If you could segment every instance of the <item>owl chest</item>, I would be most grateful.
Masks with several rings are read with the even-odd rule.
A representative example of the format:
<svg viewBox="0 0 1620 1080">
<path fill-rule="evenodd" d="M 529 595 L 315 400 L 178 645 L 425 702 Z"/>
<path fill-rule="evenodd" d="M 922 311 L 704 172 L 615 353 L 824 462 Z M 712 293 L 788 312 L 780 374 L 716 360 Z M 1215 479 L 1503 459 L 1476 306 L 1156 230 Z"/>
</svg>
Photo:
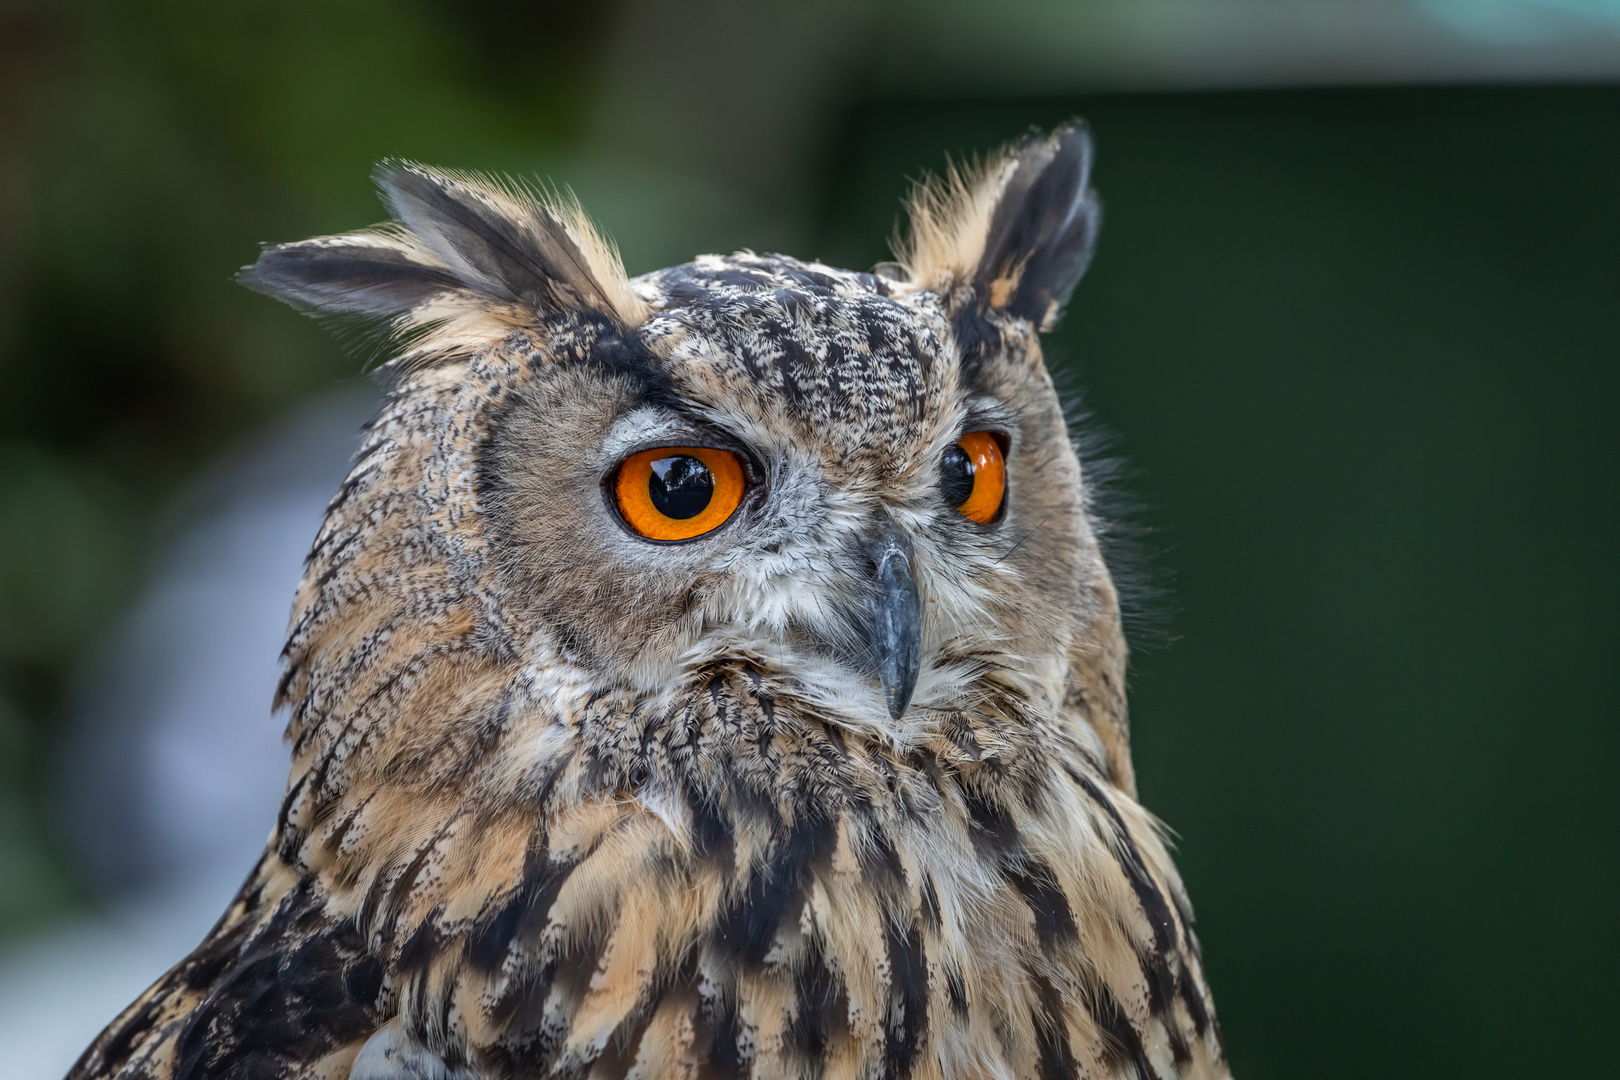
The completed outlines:
<svg viewBox="0 0 1620 1080">
<path fill-rule="evenodd" d="M 767 826 L 728 814 L 723 821 L 690 820 L 679 836 L 665 815 L 631 812 L 583 846 L 561 849 L 529 867 L 529 880 L 487 911 L 427 970 L 398 973 L 399 1015 L 358 1057 L 353 1076 L 493 1077 L 552 1072 L 622 1077 L 981 1076 L 991 1054 L 1005 1075 L 1035 1075 L 1039 1043 L 1062 1025 L 1068 960 L 1049 949 L 1029 892 L 973 823 L 941 813 L 888 824 L 859 814 L 823 815 Z M 1055 895 L 1036 899 L 1066 913 L 1069 902 Z M 400 1066 L 415 1054 L 443 1066 Z"/>
</svg>

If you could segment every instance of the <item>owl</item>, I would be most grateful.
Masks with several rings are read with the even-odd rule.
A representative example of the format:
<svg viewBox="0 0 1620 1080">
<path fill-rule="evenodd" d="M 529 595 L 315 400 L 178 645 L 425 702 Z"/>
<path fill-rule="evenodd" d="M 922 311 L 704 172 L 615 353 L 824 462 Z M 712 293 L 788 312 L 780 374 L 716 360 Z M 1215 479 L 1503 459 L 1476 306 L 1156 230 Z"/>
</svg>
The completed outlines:
<svg viewBox="0 0 1620 1080">
<path fill-rule="evenodd" d="M 919 186 L 895 261 L 858 273 L 778 255 L 707 256 L 632 280 L 574 202 L 510 182 L 389 162 L 376 175 L 393 221 L 367 230 L 267 248 L 241 280 L 310 312 L 385 319 L 396 343 L 388 393 L 313 543 L 295 600 L 276 703 L 287 713 L 292 771 L 264 855 L 207 939 L 117 1018 L 82 1056 L 71 1078 L 383 1080 L 837 1078 L 947 1080 L 1228 1076 L 1188 902 L 1156 820 L 1137 802 L 1128 743 L 1121 605 L 1100 549 L 1087 469 L 1074 450 L 1040 346 L 1088 264 L 1099 224 L 1087 130 L 1075 122 Z"/>
</svg>

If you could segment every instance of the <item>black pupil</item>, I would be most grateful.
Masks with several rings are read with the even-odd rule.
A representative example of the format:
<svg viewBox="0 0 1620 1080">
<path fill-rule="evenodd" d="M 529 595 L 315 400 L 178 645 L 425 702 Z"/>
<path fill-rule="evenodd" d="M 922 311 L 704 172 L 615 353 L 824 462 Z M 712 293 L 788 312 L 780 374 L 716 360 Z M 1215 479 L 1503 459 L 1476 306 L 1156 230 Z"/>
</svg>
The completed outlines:
<svg viewBox="0 0 1620 1080">
<path fill-rule="evenodd" d="M 941 490 L 947 504 L 958 508 L 967 501 L 973 490 L 974 463 L 966 451 L 959 445 L 953 445 L 944 452 L 941 464 Z"/>
<path fill-rule="evenodd" d="M 673 519 L 687 519 L 697 516 L 708 506 L 713 497 L 714 479 L 709 469 L 696 458 L 682 455 L 655 460 L 651 466 L 652 474 L 649 481 L 649 491 L 652 504 L 661 514 Z"/>
</svg>

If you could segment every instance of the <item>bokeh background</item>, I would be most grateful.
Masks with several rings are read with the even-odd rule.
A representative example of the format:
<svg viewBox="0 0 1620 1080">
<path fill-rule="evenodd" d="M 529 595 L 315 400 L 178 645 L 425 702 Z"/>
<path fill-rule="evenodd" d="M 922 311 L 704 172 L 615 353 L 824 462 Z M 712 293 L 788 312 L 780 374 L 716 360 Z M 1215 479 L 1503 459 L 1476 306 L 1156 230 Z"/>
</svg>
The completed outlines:
<svg viewBox="0 0 1620 1080">
<path fill-rule="evenodd" d="M 811 0 L 772 6 L 732 0 L 328 0 L 6 0 L 0 15 L 0 1055 L 7 1077 L 55 1077 L 119 1007 L 199 938 L 249 865 L 270 823 L 286 762 L 268 700 L 298 562 L 375 396 L 365 350 L 230 282 L 261 243 L 353 228 L 381 217 L 367 173 L 384 156 L 551 178 L 572 187 L 621 244 L 631 273 L 742 245 L 861 267 L 883 258 L 909 178 L 1076 114 L 1093 124 L 1107 215 L 1099 255 L 1050 351 L 1062 377 L 1120 437 L 1160 593 L 1132 672 L 1136 752 L 1144 800 L 1176 829 L 1235 1070 L 1243 1077 L 1604 1075 L 1613 1067 L 1620 857 L 1620 3 L 1615 0 Z"/>
</svg>

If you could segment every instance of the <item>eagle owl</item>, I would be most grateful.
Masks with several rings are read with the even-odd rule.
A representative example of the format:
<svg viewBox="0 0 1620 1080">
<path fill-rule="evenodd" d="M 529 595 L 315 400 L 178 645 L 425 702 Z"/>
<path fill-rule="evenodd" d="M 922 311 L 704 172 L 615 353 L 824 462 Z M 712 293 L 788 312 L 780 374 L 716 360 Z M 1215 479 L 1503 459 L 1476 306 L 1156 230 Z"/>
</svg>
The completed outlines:
<svg viewBox="0 0 1620 1080">
<path fill-rule="evenodd" d="M 482 1080 L 486 1078 L 903 1078 L 1221 1077 L 1228 1073 L 1187 901 L 1155 820 L 1136 802 L 1127 735 L 1121 614 L 1078 460 L 1039 346 L 1087 265 L 1099 222 L 1086 128 L 1074 123 L 920 187 L 897 261 L 860 274 L 778 255 L 707 256 L 632 280 L 575 205 L 506 182 L 392 162 L 377 173 L 393 222 L 363 231 L 267 248 L 242 281 L 309 311 L 387 318 L 399 343 L 390 392 L 313 542 L 295 601 L 277 703 L 288 710 L 293 767 L 265 853 L 207 940 L 118 1017 L 85 1053 L 71 1077 Z"/>
</svg>

